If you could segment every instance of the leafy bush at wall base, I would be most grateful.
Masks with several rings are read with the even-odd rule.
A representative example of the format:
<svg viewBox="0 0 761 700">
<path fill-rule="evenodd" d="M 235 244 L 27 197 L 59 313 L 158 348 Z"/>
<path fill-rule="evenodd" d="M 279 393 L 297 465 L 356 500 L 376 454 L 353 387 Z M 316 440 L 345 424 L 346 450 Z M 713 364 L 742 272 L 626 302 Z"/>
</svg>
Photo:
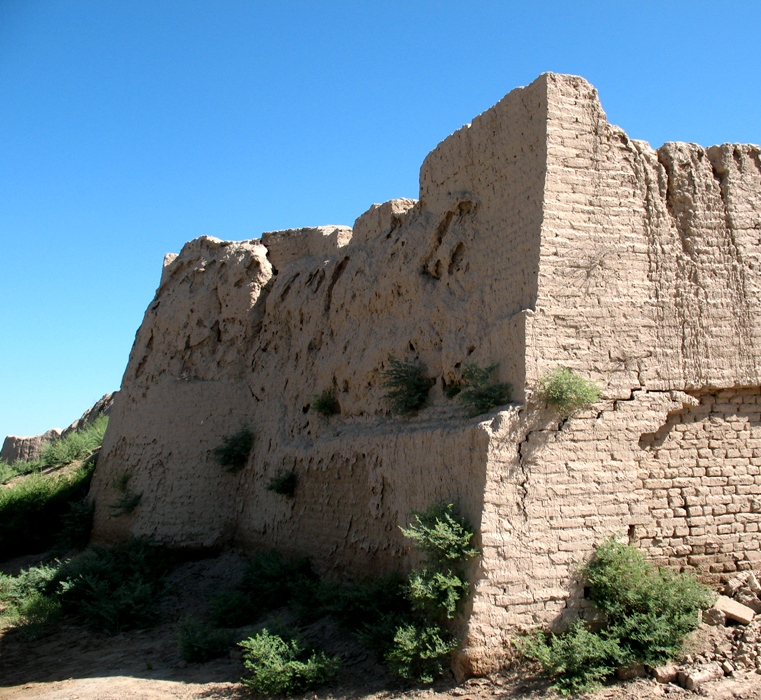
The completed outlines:
<svg viewBox="0 0 761 700">
<path fill-rule="evenodd" d="M 55 540 L 56 549 L 63 552 L 73 549 L 84 549 L 89 543 L 94 514 L 94 503 L 83 500 L 69 503 L 69 510 L 61 517 L 61 528 Z"/>
<path fill-rule="evenodd" d="M 334 678 L 340 667 L 340 658 L 330 657 L 321 652 L 308 652 L 295 640 L 286 640 L 263 629 L 260 633 L 238 644 L 243 651 L 244 666 L 250 675 L 241 679 L 244 686 L 257 695 L 282 695 L 289 696 L 315 688 L 328 682 Z"/>
<path fill-rule="evenodd" d="M 465 563 L 479 553 L 472 545 L 473 532 L 466 520 L 456 514 L 453 504 L 439 503 L 431 506 L 424 512 L 413 514 L 414 521 L 407 529 L 401 528 L 403 533 L 414 541 L 417 547 L 426 554 L 429 561 L 427 567 L 412 571 L 408 578 L 405 594 L 413 610 L 396 626 L 390 647 L 386 651 L 384 657 L 392 670 L 405 679 L 429 684 L 442 673 L 457 643 L 448 629 L 448 624 L 456 614 L 469 588 L 464 573 Z M 375 633 L 370 639 L 382 641 L 383 628 L 366 631 Z"/>
<path fill-rule="evenodd" d="M 38 639 L 51 630 L 61 615 L 60 602 L 51 593 L 54 587 L 54 580 L 57 570 L 57 565 L 42 565 L 21 571 L 17 576 L 0 575 L 0 618 L 3 626 L 10 625 L 20 629 L 23 638 L 30 640 Z"/>
<path fill-rule="evenodd" d="M 566 418 L 581 410 L 589 407 L 599 399 L 601 388 L 593 382 L 584 379 L 568 367 L 558 367 L 543 376 L 539 383 L 539 397 L 550 406 L 557 410 L 562 417 Z"/>
<path fill-rule="evenodd" d="M 186 661 L 199 663 L 224 656 L 227 654 L 234 641 L 234 637 L 231 631 L 214 628 L 193 617 L 185 617 L 180 622 L 178 628 L 177 639 L 181 657 Z"/>
<path fill-rule="evenodd" d="M 298 480 L 298 475 L 292 471 L 290 472 L 281 472 L 270 480 L 266 487 L 269 490 L 281 495 L 291 498 L 294 496 Z"/>
<path fill-rule="evenodd" d="M 254 435 L 250 428 L 246 426 L 242 426 L 235 433 L 223 438 L 222 444 L 217 447 L 213 450 L 213 454 L 218 463 L 230 472 L 236 472 L 242 469 L 246 464 L 254 443 Z"/>
<path fill-rule="evenodd" d="M 654 567 L 632 546 L 610 539 L 597 547 L 593 559 L 582 571 L 587 581 L 591 600 L 605 616 L 605 626 L 598 632 L 592 632 L 580 621 L 574 622 L 564 634 L 544 636 L 540 633 L 515 643 L 527 657 L 537 659 L 562 693 L 587 692 L 619 667 L 637 663 L 655 666 L 679 656 L 685 637 L 699 625 L 699 611 L 712 605 L 714 597 L 711 591 L 688 575 Z"/>
<path fill-rule="evenodd" d="M 332 580 L 322 580 L 311 595 L 300 597 L 303 618 L 307 621 L 330 615 L 346 628 L 355 632 L 364 632 L 373 627 L 385 616 L 393 615 L 396 620 L 409 615 L 411 608 L 406 598 L 406 582 L 400 575 L 392 574 L 387 576 L 361 581 L 344 582 Z M 389 644 L 393 636 L 393 629 L 388 637 Z"/>
<path fill-rule="evenodd" d="M 389 365 L 382 373 L 382 386 L 388 390 L 383 398 L 389 405 L 392 413 L 406 415 L 421 409 L 426 403 L 429 391 L 435 381 L 425 376 L 425 368 L 417 362 L 401 360 L 389 355 L 388 361 Z"/>
<path fill-rule="evenodd" d="M 448 395 L 453 394 L 468 407 L 470 416 L 476 416 L 487 412 L 498 406 L 509 403 L 512 398 L 512 388 L 510 384 L 504 383 L 497 383 L 489 384 L 489 377 L 497 368 L 496 363 L 485 368 L 481 368 L 476 364 L 470 364 L 463 367 L 463 380 L 458 392 L 448 391 Z"/>
<path fill-rule="evenodd" d="M 242 580 L 235 590 L 222 593 L 212 601 L 212 618 L 219 625 L 225 627 L 238 627 L 255 622 L 263 614 L 294 602 L 300 605 L 303 599 L 308 606 L 313 606 L 313 596 L 318 580 L 307 559 L 289 560 L 276 552 L 266 551 L 254 556 L 246 566 Z"/>
<path fill-rule="evenodd" d="M 310 406 L 310 410 L 328 416 L 340 413 L 340 407 L 335 397 L 334 393 L 330 390 L 326 390 L 319 394 L 312 396 L 312 400 Z"/>
<path fill-rule="evenodd" d="M 407 594 L 413 608 L 420 613 L 427 619 L 434 620 L 450 620 L 454 618 L 459 603 L 467 594 L 470 585 L 459 576 L 450 570 L 439 571 L 426 569 L 412 571 L 409 577 Z"/>
<path fill-rule="evenodd" d="M 415 624 L 405 624 L 397 628 L 393 641 L 393 647 L 385 654 L 385 659 L 392 671 L 403 678 L 426 684 L 430 684 L 444 672 L 451 652 L 457 648 L 457 643 L 446 630 L 437 625 L 426 626 Z"/>
<path fill-rule="evenodd" d="M 590 631 L 582 621 L 577 620 L 561 635 L 550 634 L 546 635 L 541 632 L 516 640 L 515 645 L 523 655 L 540 663 L 545 674 L 553 679 L 553 686 L 563 695 L 574 695 L 592 691 L 624 664 L 624 655 L 615 637 L 609 637 Z"/>
<path fill-rule="evenodd" d="M 122 544 L 109 547 L 95 546 L 61 565 L 56 574 L 56 592 L 62 604 L 64 612 L 70 613 L 92 628 L 114 634 L 126 629 L 148 627 L 156 622 L 156 606 L 166 591 L 165 577 L 173 563 L 165 551 L 146 540 L 134 538 Z"/>
<path fill-rule="evenodd" d="M 70 474 L 32 474 L 8 487 L 0 489 L 0 561 L 15 556 L 43 551 L 53 545 L 72 502 L 80 501 L 88 492 L 93 472 L 93 467 L 85 463 Z"/>
<path fill-rule="evenodd" d="M 636 548 L 611 538 L 596 548 L 594 557 L 582 572 L 588 583 L 590 600 L 606 615 L 608 635 L 618 639 L 628 661 L 656 665 L 677 656 L 681 652 L 683 641 L 699 624 L 699 611 L 711 607 L 715 597 L 712 591 L 687 574 L 680 574 L 668 569 L 653 567 Z"/>
<path fill-rule="evenodd" d="M 467 521 L 456 513 L 453 504 L 437 503 L 422 512 L 413 512 L 413 523 L 407 528 L 400 528 L 403 534 L 414 541 L 415 546 L 436 562 L 442 563 L 453 562 L 461 562 L 478 556 L 480 552 L 471 545 L 473 537 L 473 530 Z"/>
</svg>

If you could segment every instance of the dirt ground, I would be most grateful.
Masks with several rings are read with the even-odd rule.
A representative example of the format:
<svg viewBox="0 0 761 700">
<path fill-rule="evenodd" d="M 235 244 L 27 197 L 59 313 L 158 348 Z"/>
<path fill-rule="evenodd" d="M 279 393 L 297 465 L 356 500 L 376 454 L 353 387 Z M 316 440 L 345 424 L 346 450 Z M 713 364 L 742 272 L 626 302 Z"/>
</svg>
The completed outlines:
<svg viewBox="0 0 761 700">
<path fill-rule="evenodd" d="M 176 622 L 184 614 L 203 615 L 212 593 L 230 586 L 243 565 L 241 556 L 230 552 L 217 558 L 185 563 L 171 576 L 172 592 L 160 609 L 159 624 L 149 630 L 134 630 L 113 636 L 89 631 L 72 624 L 61 624 L 54 633 L 39 640 L 27 640 L 15 629 L 4 630 L 0 637 L 0 698 L 11 700 L 98 700 L 241 699 L 250 697 L 239 682 L 244 670 L 238 653 L 199 665 L 182 662 L 176 640 Z M 307 628 L 305 641 L 343 658 L 341 674 L 329 687 L 304 695 L 305 700 L 389 700 L 397 698 L 428 700 L 485 700 L 489 698 L 548 700 L 559 697 L 529 664 L 458 685 L 452 678 L 440 680 L 430 688 L 413 688 L 394 679 L 351 637 L 329 623 L 322 622 Z M 650 678 L 610 684 L 594 694 L 595 700 L 633 700 L 637 698 L 690 698 L 696 695 L 673 684 L 659 684 Z M 717 700 L 736 698 L 761 700 L 761 674 L 753 671 L 737 671 L 731 676 L 704 684 L 699 694 Z M 36 562 L 25 560 L 2 567 L 9 573 Z"/>
</svg>

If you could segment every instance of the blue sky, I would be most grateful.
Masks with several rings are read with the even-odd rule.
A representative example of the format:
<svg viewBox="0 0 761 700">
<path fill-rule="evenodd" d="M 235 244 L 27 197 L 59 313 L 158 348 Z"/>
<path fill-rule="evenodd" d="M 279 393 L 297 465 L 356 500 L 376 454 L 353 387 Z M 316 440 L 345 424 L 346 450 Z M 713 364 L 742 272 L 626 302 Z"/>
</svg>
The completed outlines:
<svg viewBox="0 0 761 700">
<path fill-rule="evenodd" d="M 437 143 L 511 90 L 547 71 L 581 74 L 597 87 L 610 121 L 655 146 L 674 139 L 710 144 L 761 141 L 761 1 L 572 1 L 288 2 L 164 0 L 0 0 L 0 239 L 3 265 L 0 281 L 0 434 L 30 435 L 71 422 L 105 392 L 118 388 L 138 325 L 158 283 L 163 255 L 200 234 L 235 240 L 259 237 L 262 231 L 332 223 L 349 224 L 372 204 L 399 196 L 416 197 L 419 165 Z"/>
</svg>

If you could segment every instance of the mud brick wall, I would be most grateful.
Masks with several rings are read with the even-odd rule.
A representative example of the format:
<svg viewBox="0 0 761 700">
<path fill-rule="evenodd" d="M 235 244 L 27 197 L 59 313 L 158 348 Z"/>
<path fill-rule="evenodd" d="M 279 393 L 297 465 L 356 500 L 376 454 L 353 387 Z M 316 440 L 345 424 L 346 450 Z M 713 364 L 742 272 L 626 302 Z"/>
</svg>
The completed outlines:
<svg viewBox="0 0 761 700">
<path fill-rule="evenodd" d="M 203 236 L 167 258 L 160 285 L 138 332 L 94 477 L 95 539 L 112 541 L 138 533 L 176 547 L 217 548 L 233 543 L 252 551 L 266 546 L 312 557 L 316 568 L 356 576 L 408 568 L 414 561 L 397 527 L 436 499 L 456 500 L 479 532 L 483 555 L 473 569 L 473 594 L 461 624 L 460 671 L 481 674 L 499 665 L 517 628 L 538 624 L 559 625 L 587 610 L 577 572 L 604 538 L 619 535 L 642 547 L 653 559 L 716 579 L 759 562 L 761 320 L 761 147 L 736 143 L 713 147 L 668 143 L 656 150 L 608 123 L 595 89 L 580 77 L 546 74 L 511 94 L 437 145 L 420 168 L 420 200 L 400 199 L 373 206 L 349 227 L 331 226 L 267 233 L 260 239 L 231 243 Z M 389 416 L 382 373 L 390 355 L 420 362 L 434 382 L 428 406 L 412 419 Z M 475 418 L 444 394 L 468 363 L 499 366 L 494 379 L 513 383 L 514 403 Z M 588 410 L 563 421 L 537 399 L 540 376 L 562 364 L 601 385 L 603 398 Z M 214 460 L 213 448 L 242 424 L 250 425 L 256 439 L 246 466 L 236 474 L 225 473 Z M 131 515 L 112 519 L 113 481 L 129 472 L 131 489 L 144 495 Z M 292 500 L 267 490 L 269 480 L 283 470 L 297 472 L 298 483 Z M 311 398 L 325 390 L 334 392 L 341 414 L 325 418 L 310 410 Z"/>
<path fill-rule="evenodd" d="M 665 564 L 694 569 L 705 579 L 716 581 L 721 574 L 758 567 L 761 557 L 761 416 L 761 390 L 753 388 L 697 394 L 700 404 L 672 414 L 663 426 L 653 433 L 643 435 L 640 441 L 644 451 L 639 473 L 640 493 L 648 508 L 650 522 L 637 539 L 650 555 Z"/>
</svg>

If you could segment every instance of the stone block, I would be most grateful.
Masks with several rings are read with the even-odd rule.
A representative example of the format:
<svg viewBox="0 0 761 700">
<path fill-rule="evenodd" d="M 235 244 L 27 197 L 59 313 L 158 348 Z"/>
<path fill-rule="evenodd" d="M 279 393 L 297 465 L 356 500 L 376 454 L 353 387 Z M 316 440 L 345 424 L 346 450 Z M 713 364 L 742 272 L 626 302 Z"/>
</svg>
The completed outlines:
<svg viewBox="0 0 761 700">
<path fill-rule="evenodd" d="M 714 608 L 725 614 L 727 618 L 744 625 L 750 624 L 753 620 L 755 616 L 755 612 L 750 608 L 726 596 L 720 596 L 714 605 Z"/>
</svg>

